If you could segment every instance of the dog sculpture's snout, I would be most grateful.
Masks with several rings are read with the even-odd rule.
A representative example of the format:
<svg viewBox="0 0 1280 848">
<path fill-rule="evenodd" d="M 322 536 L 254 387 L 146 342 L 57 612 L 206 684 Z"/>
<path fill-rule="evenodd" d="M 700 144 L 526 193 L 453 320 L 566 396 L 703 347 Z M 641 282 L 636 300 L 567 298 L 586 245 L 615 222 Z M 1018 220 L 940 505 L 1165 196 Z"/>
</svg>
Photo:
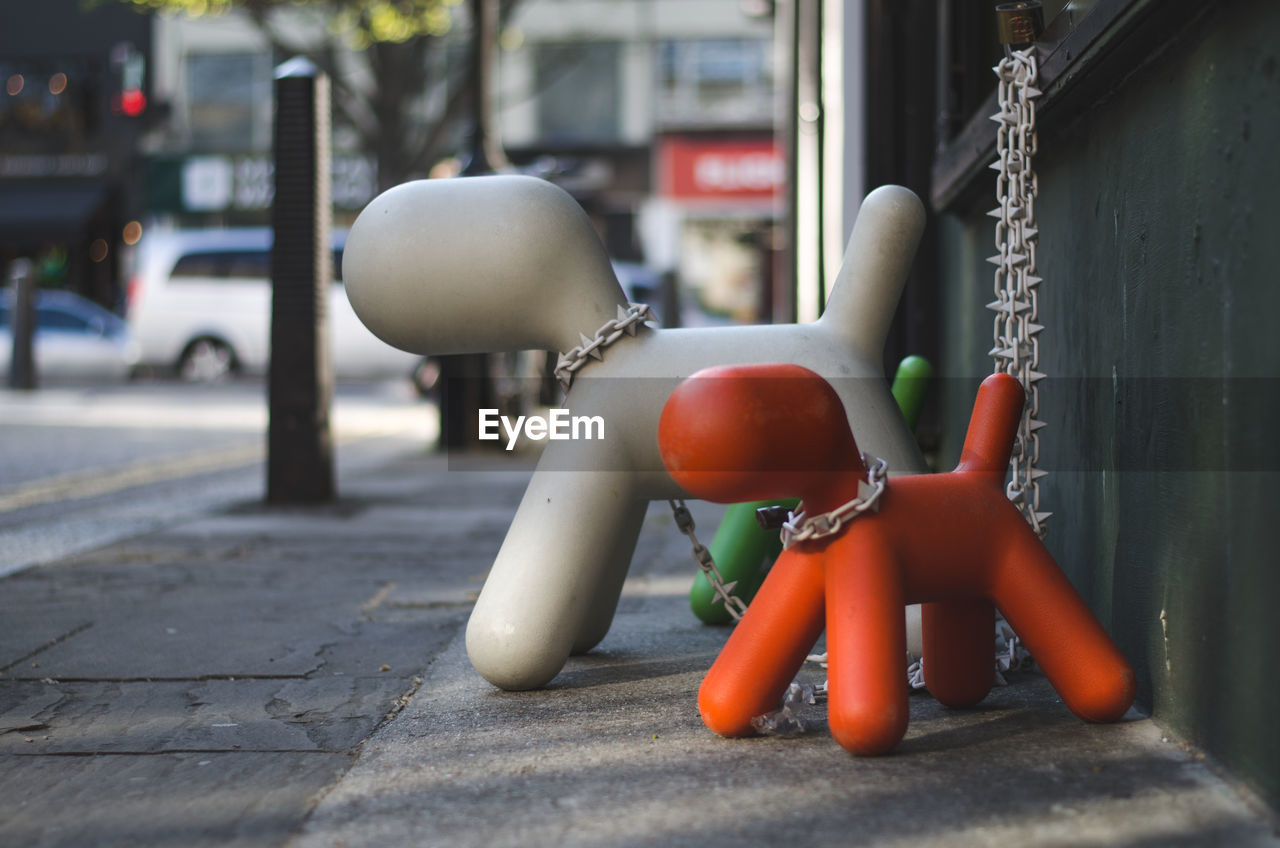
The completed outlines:
<svg viewBox="0 0 1280 848">
<path fill-rule="evenodd" d="M 671 392 L 659 421 L 658 444 L 672 478 L 690 493 L 713 501 L 760 500 L 786 496 L 810 487 L 815 479 L 855 467 L 860 463 L 857 446 L 849 430 L 846 413 L 840 399 L 828 382 L 812 371 L 791 363 L 709 367 L 697 372 Z"/>
</svg>

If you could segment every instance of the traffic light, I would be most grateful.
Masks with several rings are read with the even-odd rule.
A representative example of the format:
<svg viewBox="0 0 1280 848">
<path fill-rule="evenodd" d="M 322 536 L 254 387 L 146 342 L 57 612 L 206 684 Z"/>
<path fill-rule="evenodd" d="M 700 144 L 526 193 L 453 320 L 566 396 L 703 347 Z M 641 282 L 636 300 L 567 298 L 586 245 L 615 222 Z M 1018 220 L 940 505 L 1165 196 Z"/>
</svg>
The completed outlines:
<svg viewBox="0 0 1280 848">
<path fill-rule="evenodd" d="M 112 93 L 111 108 L 114 114 L 137 118 L 143 115 L 147 106 L 147 99 L 145 91 L 146 57 L 128 42 L 121 42 L 112 49 L 110 59 L 112 70 L 118 82 L 118 89 Z"/>
</svg>

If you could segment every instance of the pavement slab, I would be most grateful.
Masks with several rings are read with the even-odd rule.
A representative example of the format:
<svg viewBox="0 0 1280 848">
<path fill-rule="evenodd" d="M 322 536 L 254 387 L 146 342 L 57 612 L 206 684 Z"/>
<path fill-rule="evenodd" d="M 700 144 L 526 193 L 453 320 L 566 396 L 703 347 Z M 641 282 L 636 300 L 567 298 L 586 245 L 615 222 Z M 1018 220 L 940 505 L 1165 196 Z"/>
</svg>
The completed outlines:
<svg viewBox="0 0 1280 848">
<path fill-rule="evenodd" d="M 384 721 L 398 699 L 417 687 L 417 680 L 391 676 L 371 677 L 336 675 L 311 679 L 260 679 L 118 682 L 19 681 L 0 689 L 0 727 L 22 732 L 0 733 L 0 753 L 28 755 L 89 755 L 103 753 L 155 753 L 169 751 L 344 751 L 357 745 Z"/>
<path fill-rule="evenodd" d="M 439 472 L 442 459 L 400 453 L 345 479 L 343 498 L 334 505 L 309 508 L 267 507 L 257 500 L 206 511 L 125 539 L 8 576 L 0 582 L 0 845 L 98 846 L 281 845 L 300 824 L 317 796 L 334 783 L 365 739 L 397 712 L 421 682 L 421 673 L 460 630 L 528 477 L 528 471 L 475 474 L 455 482 Z M 461 501 L 446 496 L 451 489 L 467 493 Z"/>
<path fill-rule="evenodd" d="M 350 764 L 350 753 L 201 753 L 14 757 L 0 754 L 0 798 L 4 798 L 0 829 L 0 843 L 17 848 L 137 848 L 144 846 L 181 846 L 185 848 L 251 848 L 283 844 L 322 791 Z"/>
</svg>

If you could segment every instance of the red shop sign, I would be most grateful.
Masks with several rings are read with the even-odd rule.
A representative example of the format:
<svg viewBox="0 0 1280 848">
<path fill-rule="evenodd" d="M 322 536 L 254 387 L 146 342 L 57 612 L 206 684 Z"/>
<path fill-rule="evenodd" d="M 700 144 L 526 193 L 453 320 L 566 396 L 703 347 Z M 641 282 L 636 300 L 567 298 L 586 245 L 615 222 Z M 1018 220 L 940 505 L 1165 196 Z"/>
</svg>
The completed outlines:
<svg viewBox="0 0 1280 848">
<path fill-rule="evenodd" d="M 701 199 L 734 198 L 771 200 L 779 196 L 785 181 L 786 165 L 781 152 L 772 140 L 745 141 L 702 140 L 676 137 L 661 140 L 659 151 L 663 195 L 678 199 Z"/>
</svg>

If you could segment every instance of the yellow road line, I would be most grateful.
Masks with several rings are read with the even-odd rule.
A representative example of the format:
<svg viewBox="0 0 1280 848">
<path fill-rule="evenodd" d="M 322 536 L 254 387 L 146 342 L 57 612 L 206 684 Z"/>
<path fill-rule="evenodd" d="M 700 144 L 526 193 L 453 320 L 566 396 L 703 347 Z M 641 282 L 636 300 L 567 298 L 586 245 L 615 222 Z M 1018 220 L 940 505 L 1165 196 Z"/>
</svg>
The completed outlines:
<svg viewBox="0 0 1280 848">
<path fill-rule="evenodd" d="M 117 469 L 103 469 L 59 475 L 30 482 L 7 492 L 0 492 L 0 513 L 7 512 L 53 502 L 93 497 L 150 484 L 247 465 L 265 460 L 265 437 L 255 441 L 178 457 L 143 461 Z M 340 445 L 367 440 L 396 432 L 395 428 L 368 426 L 335 427 L 334 444 Z"/>
<path fill-rule="evenodd" d="M 246 465 L 263 460 L 266 447 L 259 441 L 250 443 L 167 459 L 144 461 L 118 469 L 98 470 L 61 475 L 32 482 L 6 493 L 0 493 L 0 513 L 53 502 L 93 497 L 154 483 Z"/>
</svg>

